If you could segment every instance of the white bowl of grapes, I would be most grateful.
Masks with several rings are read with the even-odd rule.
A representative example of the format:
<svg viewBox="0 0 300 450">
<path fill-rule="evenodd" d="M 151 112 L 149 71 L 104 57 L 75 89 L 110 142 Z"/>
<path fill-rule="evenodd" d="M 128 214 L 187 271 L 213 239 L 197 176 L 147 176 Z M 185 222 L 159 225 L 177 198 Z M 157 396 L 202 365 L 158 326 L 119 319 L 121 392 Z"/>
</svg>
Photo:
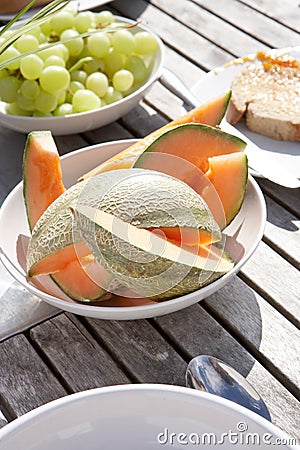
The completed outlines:
<svg viewBox="0 0 300 450">
<path fill-rule="evenodd" d="M 0 36 L 0 125 L 16 131 L 26 133 L 35 130 L 48 129 L 55 135 L 65 135 L 88 131 L 101 127 L 120 118 L 136 106 L 160 75 L 164 58 L 164 47 L 158 36 L 144 25 L 113 14 L 106 9 L 100 12 L 86 11 L 78 11 L 72 6 L 68 5 L 58 10 L 52 11 L 47 20 L 36 18 L 33 26 L 23 21 L 16 22 Z"/>
</svg>

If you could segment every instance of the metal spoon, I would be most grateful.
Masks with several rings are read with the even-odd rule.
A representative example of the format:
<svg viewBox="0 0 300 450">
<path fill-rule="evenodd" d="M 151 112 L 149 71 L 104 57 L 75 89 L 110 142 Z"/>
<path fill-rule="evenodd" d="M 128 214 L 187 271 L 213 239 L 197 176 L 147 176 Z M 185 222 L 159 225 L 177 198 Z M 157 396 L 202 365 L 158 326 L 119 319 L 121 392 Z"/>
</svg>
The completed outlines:
<svg viewBox="0 0 300 450">
<path fill-rule="evenodd" d="M 208 392 L 230 400 L 243 406 L 255 412 L 271 422 L 271 418 L 268 409 L 263 400 L 248 381 L 232 367 L 220 360 L 214 357 L 205 355 L 201 355 L 192 359 L 189 364 L 186 373 L 186 386 L 192 388 L 199 390 Z"/>
</svg>

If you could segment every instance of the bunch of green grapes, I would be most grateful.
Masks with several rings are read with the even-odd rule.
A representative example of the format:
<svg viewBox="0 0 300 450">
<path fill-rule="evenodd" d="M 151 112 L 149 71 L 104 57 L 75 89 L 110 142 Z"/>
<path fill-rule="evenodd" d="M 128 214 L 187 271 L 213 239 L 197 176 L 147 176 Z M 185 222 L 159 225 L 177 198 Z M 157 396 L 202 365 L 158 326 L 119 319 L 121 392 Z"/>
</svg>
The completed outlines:
<svg viewBox="0 0 300 450">
<path fill-rule="evenodd" d="M 0 55 L 0 63 L 7 62 L 6 66 L 0 70 L 0 100 L 6 103 L 6 112 L 14 115 L 37 116 L 62 116 L 92 110 L 117 101 L 138 89 L 149 77 L 155 53 L 158 45 L 155 37 L 150 32 L 117 27 L 114 16 L 109 10 L 96 13 L 91 11 L 79 12 L 70 7 L 66 8 L 52 16 L 48 21 L 24 34 Z M 5 34 L 0 39 L 6 39 Z M 55 45 L 48 46 L 55 41 Z"/>
</svg>

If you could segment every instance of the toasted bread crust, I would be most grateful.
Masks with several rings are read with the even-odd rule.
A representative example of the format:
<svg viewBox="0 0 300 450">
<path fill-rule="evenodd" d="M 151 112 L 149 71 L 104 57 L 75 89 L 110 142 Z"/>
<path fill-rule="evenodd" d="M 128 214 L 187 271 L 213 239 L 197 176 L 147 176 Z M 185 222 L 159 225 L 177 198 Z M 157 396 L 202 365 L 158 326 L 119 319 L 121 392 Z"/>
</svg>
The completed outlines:
<svg viewBox="0 0 300 450">
<path fill-rule="evenodd" d="M 266 68 L 262 61 L 257 63 L 248 65 L 241 70 L 234 79 L 232 85 L 232 94 L 226 118 L 231 123 L 236 123 L 244 116 L 248 127 L 253 131 L 279 140 L 294 141 L 300 141 L 300 72 L 299 68 L 284 67 L 274 65 L 270 67 Z"/>
</svg>

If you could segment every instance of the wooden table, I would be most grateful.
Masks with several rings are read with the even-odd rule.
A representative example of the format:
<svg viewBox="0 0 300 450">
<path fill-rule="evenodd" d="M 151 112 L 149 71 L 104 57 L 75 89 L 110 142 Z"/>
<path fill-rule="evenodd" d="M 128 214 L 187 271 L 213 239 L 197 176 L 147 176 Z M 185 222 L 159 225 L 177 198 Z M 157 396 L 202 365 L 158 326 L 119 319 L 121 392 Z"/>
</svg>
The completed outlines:
<svg viewBox="0 0 300 450">
<path fill-rule="evenodd" d="M 299 407 L 300 366 L 299 361 L 300 286 L 299 269 L 300 252 L 299 223 L 300 203 L 299 190 L 284 188 L 262 179 L 257 179 L 266 199 L 268 215 L 264 237 L 254 254 L 238 275 L 224 288 L 200 303 L 179 312 L 149 320 L 127 321 L 107 321 L 78 317 L 55 309 L 33 297 L 8 275 L 4 268 L 0 268 L 0 402 L 0 420 L 1 426 L 41 404 L 71 393 L 95 387 L 126 383 L 161 383 L 183 385 L 186 367 L 191 358 L 199 354 L 215 355 L 233 366 L 252 382 L 264 398 L 270 410 L 273 422 L 295 438 L 300 438 Z M 180 76 L 190 88 L 209 70 L 237 57 L 262 49 L 300 45 L 300 9 L 297 0 L 224 0 L 220 1 L 202 0 L 150 0 L 119 0 L 106 5 L 119 14 L 144 21 L 161 36 L 166 46 L 166 66 Z M 181 114 L 182 102 L 157 82 L 143 101 L 134 110 L 118 121 L 102 128 L 79 135 L 57 137 L 56 142 L 61 154 L 92 144 L 112 140 L 143 136 Z M 0 196 L 2 202 L 11 189 L 20 181 L 22 156 L 26 136 L 0 127 Z"/>
</svg>

